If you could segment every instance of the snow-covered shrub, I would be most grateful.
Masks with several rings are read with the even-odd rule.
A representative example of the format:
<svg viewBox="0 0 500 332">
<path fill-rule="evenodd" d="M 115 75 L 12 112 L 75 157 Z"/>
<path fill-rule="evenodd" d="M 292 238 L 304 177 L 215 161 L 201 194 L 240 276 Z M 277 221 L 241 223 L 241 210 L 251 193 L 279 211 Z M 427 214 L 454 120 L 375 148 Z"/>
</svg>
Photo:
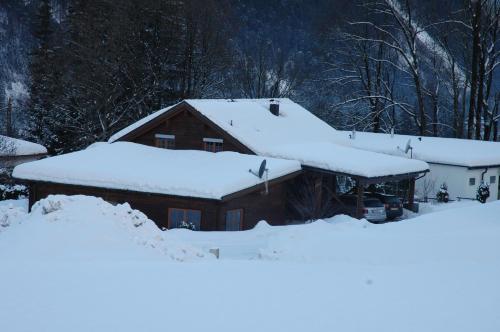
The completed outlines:
<svg viewBox="0 0 500 332">
<path fill-rule="evenodd" d="M 179 228 L 184 229 L 188 229 L 194 231 L 196 230 L 196 226 L 192 223 L 190 222 L 182 221 L 179 225 L 178 229 Z"/>
<path fill-rule="evenodd" d="M 440 190 L 437 192 L 436 197 L 437 201 L 446 203 L 449 201 L 449 197 L 448 188 L 446 183 L 444 183 L 440 186 Z"/>
<path fill-rule="evenodd" d="M 477 190 L 476 198 L 479 202 L 484 203 L 486 202 L 490 195 L 489 185 L 486 183 L 482 182 L 479 186 Z"/>
<path fill-rule="evenodd" d="M 28 189 L 26 186 L 17 184 L 0 184 L 0 200 L 15 199 L 23 198 L 28 196 Z"/>
</svg>

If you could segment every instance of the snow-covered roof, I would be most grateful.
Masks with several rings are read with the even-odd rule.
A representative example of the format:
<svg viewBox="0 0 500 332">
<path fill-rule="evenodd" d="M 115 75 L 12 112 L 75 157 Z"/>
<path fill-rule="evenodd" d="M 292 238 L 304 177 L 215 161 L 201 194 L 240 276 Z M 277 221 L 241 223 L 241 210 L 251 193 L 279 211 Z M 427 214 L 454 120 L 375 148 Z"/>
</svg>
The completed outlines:
<svg viewBox="0 0 500 332">
<path fill-rule="evenodd" d="M 351 132 L 343 131 L 336 131 L 337 142 L 346 146 L 353 147 L 364 150 L 387 154 L 396 156 L 410 158 L 410 151 L 406 154 L 404 150 L 408 141 L 411 140 L 412 154 L 413 159 L 422 160 L 431 163 L 435 163 L 462 166 L 467 167 L 484 167 L 500 165 L 500 143 L 474 140 L 448 138 L 428 137 L 424 137 L 405 135 L 394 135 L 378 133 L 358 132 L 355 133 L 355 139 L 348 139 Z"/>
<path fill-rule="evenodd" d="M 124 136 L 128 134 L 136 129 L 160 116 L 175 107 L 178 104 L 175 104 L 168 107 L 164 108 L 149 115 L 128 126 L 117 132 L 109 138 L 108 142 L 110 143 L 114 142 Z"/>
<path fill-rule="evenodd" d="M 263 183 L 264 178 L 261 179 L 250 173 L 249 169 L 257 170 L 263 158 L 258 156 L 227 152 L 212 153 L 203 151 L 162 149 L 128 142 L 117 142 L 112 144 L 104 144 L 80 151 L 19 165 L 14 169 L 13 176 L 19 179 L 98 187 L 123 190 L 213 199 L 220 199 L 229 194 Z M 299 162 L 295 161 L 266 158 L 269 181 L 300 170 L 301 166 Z"/>
<path fill-rule="evenodd" d="M 34 155 L 45 154 L 47 153 L 47 149 L 43 146 L 39 144 L 23 140 L 0 135 L 0 157 L 5 157 Z"/>
<path fill-rule="evenodd" d="M 279 103 L 279 116 L 275 116 L 269 110 L 271 99 L 189 99 L 184 101 L 258 155 L 288 159 L 299 160 L 303 165 L 360 176 L 371 177 L 404 174 L 424 171 L 428 169 L 427 163 L 364 152 L 335 144 L 336 130 L 301 106 L 287 98 L 279 98 L 272 101 Z M 115 141 L 139 127 L 172 109 L 167 108 L 157 112 L 142 120 L 131 125 L 111 137 L 110 142 Z"/>
<path fill-rule="evenodd" d="M 298 160 L 304 165 L 334 172 L 370 178 L 423 172 L 429 169 L 428 164 L 422 161 L 396 157 L 347 147 L 328 142 L 303 143 L 299 144 L 282 145 L 271 147 L 265 155 L 278 158 L 291 159 Z"/>
</svg>

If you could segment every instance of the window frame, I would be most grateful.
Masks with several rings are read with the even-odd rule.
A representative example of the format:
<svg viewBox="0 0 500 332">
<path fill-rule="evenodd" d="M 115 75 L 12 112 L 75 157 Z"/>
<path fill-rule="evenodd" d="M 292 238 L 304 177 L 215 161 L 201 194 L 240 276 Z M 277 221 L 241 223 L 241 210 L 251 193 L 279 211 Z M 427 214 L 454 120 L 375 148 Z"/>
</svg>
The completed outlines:
<svg viewBox="0 0 500 332">
<path fill-rule="evenodd" d="M 225 231 L 239 231 L 243 230 L 244 214 L 244 209 L 242 208 L 237 208 L 235 209 L 229 209 L 225 211 Z M 237 230 L 228 230 L 228 214 L 235 211 L 239 211 L 240 215 L 239 220 L 239 229 Z"/>
<path fill-rule="evenodd" d="M 156 135 L 155 133 L 155 145 L 157 148 L 170 149 L 175 149 L 175 135 L 165 134 L 161 134 L 157 133 Z M 160 142 L 164 142 L 165 144 L 160 143 Z"/>
<path fill-rule="evenodd" d="M 204 137 L 203 140 L 203 150 L 209 152 L 220 152 L 224 151 L 224 143 L 223 139 L 217 138 L 210 138 Z"/>
<path fill-rule="evenodd" d="M 199 214 L 199 224 L 197 230 L 196 228 L 197 231 L 201 230 L 202 222 L 202 210 L 192 209 L 182 208 L 178 208 L 174 207 L 172 208 L 168 208 L 168 217 L 167 228 L 170 229 L 180 228 L 178 227 L 173 228 L 172 225 L 172 213 L 176 210 L 178 210 L 183 211 L 183 215 L 184 221 L 187 221 L 187 218 L 188 212 L 198 212 Z"/>
<path fill-rule="evenodd" d="M 476 183 L 476 178 L 474 177 L 469 177 L 469 186 L 474 186 Z"/>
<path fill-rule="evenodd" d="M 490 176 L 490 184 L 492 184 L 496 183 L 497 177 L 496 175 L 492 175 L 494 176 Z"/>
</svg>

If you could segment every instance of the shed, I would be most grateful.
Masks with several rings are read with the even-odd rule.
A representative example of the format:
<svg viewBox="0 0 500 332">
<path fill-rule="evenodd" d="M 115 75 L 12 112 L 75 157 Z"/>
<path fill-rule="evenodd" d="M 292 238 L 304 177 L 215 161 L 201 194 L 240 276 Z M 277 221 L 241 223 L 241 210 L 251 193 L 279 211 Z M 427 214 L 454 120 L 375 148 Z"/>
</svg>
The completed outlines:
<svg viewBox="0 0 500 332">
<path fill-rule="evenodd" d="M 11 137 L 0 135 L 0 167 L 8 170 L 9 171 L 16 166 L 22 163 L 40 159 L 47 155 L 47 149 L 43 146 L 39 144 Z"/>
</svg>

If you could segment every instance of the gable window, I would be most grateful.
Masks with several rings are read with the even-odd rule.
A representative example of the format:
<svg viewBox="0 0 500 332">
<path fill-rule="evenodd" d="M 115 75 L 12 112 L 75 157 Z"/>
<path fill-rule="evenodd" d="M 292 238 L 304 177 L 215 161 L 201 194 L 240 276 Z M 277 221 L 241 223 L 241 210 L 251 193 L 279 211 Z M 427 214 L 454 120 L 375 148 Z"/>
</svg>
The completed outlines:
<svg viewBox="0 0 500 332">
<path fill-rule="evenodd" d="M 169 149 L 175 149 L 175 135 L 157 134 L 155 134 L 155 143 L 156 147 L 160 148 Z"/>
<path fill-rule="evenodd" d="M 242 229 L 243 213 L 243 209 L 235 209 L 231 210 L 226 211 L 226 231 L 238 231 Z"/>
<path fill-rule="evenodd" d="M 473 177 L 469 178 L 469 185 L 471 186 L 475 185 L 475 180 L 477 180 Z"/>
<path fill-rule="evenodd" d="M 194 230 L 200 230 L 201 218 L 201 211 L 199 210 L 184 209 L 174 208 L 170 208 L 168 212 L 169 218 L 168 224 L 170 228 L 180 228 L 184 224 L 189 224 L 194 226 Z"/>
<path fill-rule="evenodd" d="M 212 152 L 218 152 L 223 151 L 223 141 L 222 139 L 214 138 L 203 138 L 204 148 L 205 151 Z"/>
<path fill-rule="evenodd" d="M 490 176 L 490 184 L 492 184 L 496 183 L 496 176 Z"/>
</svg>

